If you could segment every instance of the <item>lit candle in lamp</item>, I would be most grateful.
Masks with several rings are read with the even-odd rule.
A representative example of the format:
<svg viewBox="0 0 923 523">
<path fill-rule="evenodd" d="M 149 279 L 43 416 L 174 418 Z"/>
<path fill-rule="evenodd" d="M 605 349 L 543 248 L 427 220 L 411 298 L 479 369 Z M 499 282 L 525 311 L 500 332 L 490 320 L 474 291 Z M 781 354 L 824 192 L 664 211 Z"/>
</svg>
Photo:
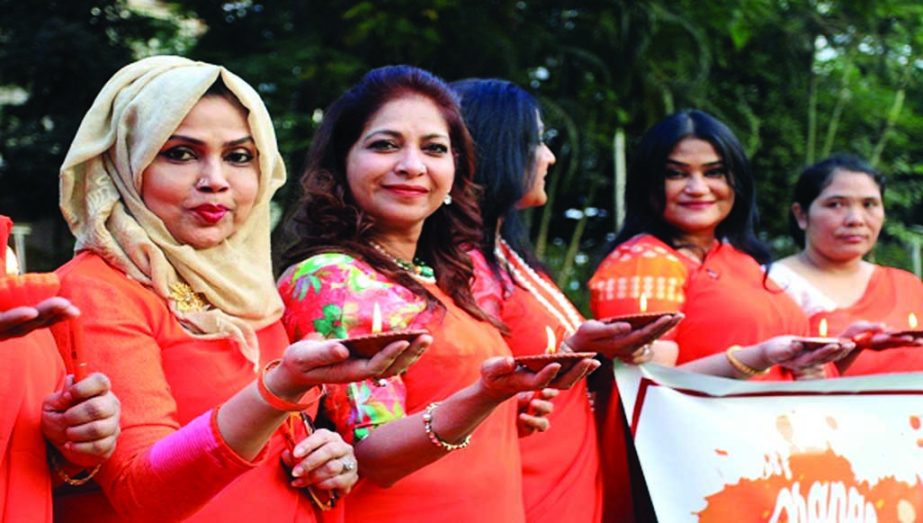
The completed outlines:
<svg viewBox="0 0 923 523">
<path fill-rule="evenodd" d="M 911 330 L 915 330 L 918 326 L 918 321 L 914 313 L 910 312 L 908 316 L 908 325 L 910 329 Z"/>
<path fill-rule="evenodd" d="M 71 362 L 74 368 L 74 383 L 81 381 L 88 376 L 88 365 L 85 358 L 84 340 L 82 323 L 80 317 L 69 319 Z"/>
<path fill-rule="evenodd" d="M 552 328 L 546 325 L 545 328 L 546 332 L 547 342 L 545 353 L 547 354 L 551 354 L 555 353 L 557 349 L 556 338 L 555 334 Z"/>
<path fill-rule="evenodd" d="M 639 310 L 643 313 L 647 311 L 647 301 L 646 294 L 642 293 L 639 298 Z"/>
<path fill-rule="evenodd" d="M 379 306 L 377 302 L 375 302 L 373 308 L 371 332 L 373 334 L 381 333 L 382 328 L 382 322 L 381 311 Z"/>
<path fill-rule="evenodd" d="M 828 327 L 826 318 L 822 318 L 819 323 L 818 329 L 818 333 L 820 337 L 827 337 L 827 335 Z"/>
</svg>

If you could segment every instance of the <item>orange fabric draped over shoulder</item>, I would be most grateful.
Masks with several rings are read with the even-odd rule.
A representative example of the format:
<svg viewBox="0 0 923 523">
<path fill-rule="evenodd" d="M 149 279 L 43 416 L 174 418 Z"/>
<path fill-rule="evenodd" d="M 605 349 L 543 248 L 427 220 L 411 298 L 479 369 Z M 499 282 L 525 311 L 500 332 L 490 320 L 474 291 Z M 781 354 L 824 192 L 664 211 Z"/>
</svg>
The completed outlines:
<svg viewBox="0 0 923 523">
<path fill-rule="evenodd" d="M 586 380 L 582 380 L 569 389 L 561 391 L 552 401 L 555 410 L 548 416 L 550 427 L 546 432 L 536 433 L 520 439 L 523 479 L 523 498 L 527 521 L 531 523 L 566 521 L 576 523 L 596 523 L 602 518 L 602 486 L 595 418 L 589 401 Z M 514 273 L 518 286 L 507 276 L 502 283 L 497 280 L 482 256 L 475 257 L 475 276 L 474 291 L 480 306 L 498 316 L 510 330 L 504 336 L 514 356 L 542 354 L 550 347 L 557 349 L 560 343 L 575 332 L 584 319 L 547 276 L 532 269 L 505 244 L 498 245 L 498 259 Z"/>
<path fill-rule="evenodd" d="M 690 274 L 695 271 L 696 263 L 652 236 L 642 235 L 620 245 L 605 258 L 589 282 L 591 297 L 590 306 L 595 318 L 603 318 L 640 312 L 641 294 L 645 296 L 647 307 L 646 312 L 669 312 L 681 310 L 686 304 L 685 288 Z M 672 339 L 674 330 L 662 338 Z"/>
</svg>

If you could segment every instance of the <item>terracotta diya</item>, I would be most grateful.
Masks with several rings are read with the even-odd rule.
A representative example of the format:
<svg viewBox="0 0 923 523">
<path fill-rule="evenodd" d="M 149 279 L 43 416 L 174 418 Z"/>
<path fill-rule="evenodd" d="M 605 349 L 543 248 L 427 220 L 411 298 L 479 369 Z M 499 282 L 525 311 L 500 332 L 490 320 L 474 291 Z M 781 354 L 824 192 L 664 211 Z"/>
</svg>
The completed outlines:
<svg viewBox="0 0 923 523">
<path fill-rule="evenodd" d="M 914 313 L 910 313 L 908 316 L 908 323 L 909 329 L 901 331 L 893 332 L 887 332 L 891 336 L 899 337 L 906 336 L 910 336 L 914 338 L 914 339 L 923 338 L 923 330 L 917 330 L 918 322 L 916 317 Z"/>
<path fill-rule="evenodd" d="M 559 363 L 561 366 L 559 373 L 563 373 L 568 371 L 579 362 L 584 359 L 591 358 L 595 358 L 597 353 L 593 352 L 555 352 L 557 353 L 523 356 L 514 357 L 515 362 L 533 372 L 539 372 L 547 365 L 551 363 Z"/>
<path fill-rule="evenodd" d="M 355 336 L 339 341 L 349 349 L 351 356 L 362 358 L 371 358 L 389 344 L 398 341 L 410 341 L 423 334 L 430 334 L 424 329 L 407 329 L 382 332 L 382 313 L 377 301 L 373 306 L 370 334 Z"/>
<path fill-rule="evenodd" d="M 847 339 L 824 337 L 796 337 L 795 340 L 801 343 L 805 350 L 816 350 L 831 344 L 838 344 L 844 341 L 852 341 Z"/>
<path fill-rule="evenodd" d="M 661 318 L 674 315 L 676 313 L 670 312 L 653 312 L 647 313 L 643 312 L 641 313 L 623 315 L 605 318 L 598 320 L 604 323 L 626 322 L 631 325 L 632 330 L 636 330 L 644 327 L 656 321 Z"/>
<path fill-rule="evenodd" d="M 639 313 L 621 315 L 600 319 L 601 322 L 606 323 L 624 322 L 630 324 L 632 330 L 640 329 L 654 322 L 663 317 L 672 316 L 677 313 L 668 311 L 656 312 L 647 312 L 647 298 L 645 294 L 639 295 Z M 658 337 L 664 333 L 658 333 Z"/>
<path fill-rule="evenodd" d="M 890 332 L 886 332 L 886 334 L 896 337 L 910 336 L 916 339 L 923 338 L 923 330 L 906 330 L 904 331 Z"/>
<path fill-rule="evenodd" d="M 55 273 L 28 273 L 21 275 L 12 275 L 0 278 L 0 312 L 22 306 L 34 306 L 45 300 L 57 295 L 60 287 L 60 281 Z"/>
<path fill-rule="evenodd" d="M 805 350 L 817 350 L 827 345 L 840 343 L 844 341 L 854 341 L 841 338 L 833 338 L 827 336 L 828 327 L 826 318 L 822 318 L 819 323 L 818 328 L 819 336 L 813 337 L 796 337 L 795 341 L 801 342 Z"/>
<path fill-rule="evenodd" d="M 362 358 L 371 358 L 389 344 L 395 342 L 404 340 L 410 342 L 420 335 L 429 334 L 428 330 L 418 329 L 416 330 L 405 330 L 382 332 L 352 337 L 347 339 L 338 340 L 349 349 L 351 356 Z"/>
</svg>

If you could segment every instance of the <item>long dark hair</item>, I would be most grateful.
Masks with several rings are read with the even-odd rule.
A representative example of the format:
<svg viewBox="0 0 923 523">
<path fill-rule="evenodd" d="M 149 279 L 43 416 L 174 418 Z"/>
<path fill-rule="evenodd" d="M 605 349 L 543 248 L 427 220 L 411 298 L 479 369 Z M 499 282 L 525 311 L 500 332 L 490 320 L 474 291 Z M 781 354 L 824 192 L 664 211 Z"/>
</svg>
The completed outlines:
<svg viewBox="0 0 923 523">
<path fill-rule="evenodd" d="M 438 300 L 404 270 L 369 244 L 374 221 L 355 201 L 349 189 L 346 174 L 346 157 L 368 122 L 387 102 L 409 95 L 426 97 L 438 108 L 447 124 L 456 166 L 454 181 L 450 192 L 452 204 L 442 206 L 426 219 L 417 247 L 417 257 L 432 265 L 436 272 L 438 287 L 453 299 L 456 304 L 478 319 L 495 322 L 476 305 L 470 289 L 474 269 L 466 251 L 480 247 L 481 222 L 477 207 L 477 186 L 473 183 L 474 161 L 473 144 L 461 116 L 457 98 L 443 80 L 424 70 L 406 64 L 373 69 L 328 108 L 307 155 L 306 166 L 301 177 L 302 195 L 294 213 L 286 224 L 287 245 L 282 254 L 282 262 L 286 267 L 318 253 L 334 251 L 346 253 L 363 259 L 384 275 L 427 300 L 434 307 L 440 307 Z"/>
<path fill-rule="evenodd" d="M 477 153 L 476 183 L 482 188 L 480 207 L 483 221 L 483 253 L 494 272 L 499 275 L 500 268 L 495 253 L 497 239 L 497 224 L 502 221 L 500 236 L 533 267 L 542 267 L 533 252 L 526 228 L 516 206 L 533 185 L 535 176 L 534 167 L 536 148 L 540 145 L 539 126 L 540 111 L 538 102 L 532 95 L 510 82 L 496 79 L 468 79 L 452 83 L 451 87 L 460 95 L 462 112 L 467 126 L 474 140 Z"/>
<path fill-rule="evenodd" d="M 756 236 L 754 231 L 758 221 L 755 194 L 755 185 L 748 159 L 738 139 L 726 125 L 711 115 L 700 110 L 688 109 L 667 116 L 647 131 L 634 151 L 626 183 L 625 203 L 626 221 L 613 242 L 613 247 L 639 234 L 647 233 L 674 247 L 678 247 L 679 232 L 662 218 L 665 205 L 665 180 L 667 159 L 677 143 L 686 138 L 696 138 L 709 142 L 721 158 L 728 172 L 728 180 L 735 193 L 735 201 L 730 213 L 717 227 L 715 233 L 717 238 L 726 240 L 737 249 L 748 254 L 761 264 L 769 263 L 771 259 L 770 251 Z"/>
<path fill-rule="evenodd" d="M 810 206 L 823 190 L 832 183 L 834 174 L 839 170 L 862 173 L 868 175 L 879 188 L 882 199 L 884 198 L 886 183 L 886 177 L 877 171 L 863 159 L 854 155 L 843 153 L 838 153 L 805 168 L 800 175 L 794 189 L 793 198 L 793 203 L 798 203 L 806 215 Z M 789 227 L 790 235 L 801 248 L 805 248 L 805 232 L 799 227 L 793 212 L 789 212 Z"/>
</svg>

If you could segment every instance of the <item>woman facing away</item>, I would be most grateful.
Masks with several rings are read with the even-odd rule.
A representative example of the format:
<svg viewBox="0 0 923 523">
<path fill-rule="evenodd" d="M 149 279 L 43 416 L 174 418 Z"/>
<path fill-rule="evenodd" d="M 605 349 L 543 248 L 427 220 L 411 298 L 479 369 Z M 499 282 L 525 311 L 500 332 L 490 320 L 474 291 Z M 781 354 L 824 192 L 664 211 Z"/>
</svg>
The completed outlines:
<svg viewBox="0 0 923 523">
<path fill-rule="evenodd" d="M 806 168 L 796 183 L 791 211 L 790 232 L 802 251 L 772 264 L 769 275 L 780 284 L 809 317 L 814 330 L 824 320 L 831 332 L 840 332 L 856 322 L 875 322 L 867 327 L 871 338 L 863 346 L 870 350 L 859 350 L 837 364 L 843 376 L 915 371 L 923 371 L 923 353 L 912 337 L 887 335 L 887 331 L 913 330 L 912 319 L 923 320 L 923 284 L 915 275 L 899 269 L 878 265 L 863 259 L 875 246 L 885 219 L 884 204 L 885 178 L 859 157 L 846 154 L 837 154 Z"/>
<path fill-rule="evenodd" d="M 640 312 L 641 302 L 646 301 L 648 311 L 681 311 L 686 319 L 654 345 L 654 360 L 668 365 L 679 364 L 687 370 L 738 378 L 761 376 L 774 366 L 776 379 L 813 368 L 844 356 L 855 345 L 843 340 L 809 352 L 793 337 L 809 335 L 808 320 L 798 306 L 764 274 L 760 264 L 769 261 L 769 252 L 755 236 L 755 184 L 746 155 L 736 137 L 726 125 L 703 111 L 685 110 L 669 115 L 647 131 L 635 148 L 626 186 L 626 222 L 615 238 L 616 248 L 604 259 L 590 281 L 591 307 L 596 318 Z M 612 401 L 602 426 L 603 446 L 624 447 L 623 421 L 618 401 Z M 648 503 L 643 495 L 634 499 L 640 504 Z"/>
<path fill-rule="evenodd" d="M 52 522 L 52 485 L 67 484 L 77 486 L 89 482 L 101 465 L 114 451 L 119 430 L 119 403 L 111 391 L 109 381 L 103 374 L 94 373 L 79 381 L 65 374 L 64 363 L 46 326 L 75 319 L 81 312 L 66 299 L 56 296 L 31 306 L 19 306 L 0 311 L 0 370 L 2 387 L 0 421 L 0 521 Z M 18 272 L 17 265 L 5 257 L 15 255 L 6 247 L 13 221 L 0 214 L 0 281 Z M 7 266 L 15 272 L 7 272 Z"/>
<path fill-rule="evenodd" d="M 545 205 L 544 179 L 556 157 L 541 139 L 545 130 L 538 103 L 533 96 L 510 82 L 490 79 L 470 79 L 451 84 L 461 97 L 462 112 L 477 149 L 475 182 L 484 189 L 479 202 L 483 220 L 483 244 L 477 260 L 487 260 L 476 265 L 476 295 L 483 308 L 495 314 L 507 326 L 503 336 L 515 356 L 542 354 L 549 350 L 599 351 L 607 358 L 630 358 L 637 349 L 639 361 L 658 332 L 666 331 L 680 319 L 667 317 L 640 331 L 631 332 L 629 324 L 587 321 L 549 278 L 531 248 L 518 210 Z M 540 433 L 521 440 L 524 503 L 527 521 L 599 522 L 602 516 L 603 488 L 596 425 L 585 379 L 568 390 L 549 394 L 553 408 L 548 415 L 535 421 Z M 542 406 L 527 393 L 520 408 L 520 417 L 527 420 Z"/>
<path fill-rule="evenodd" d="M 77 239 L 77 256 L 59 270 L 63 295 L 83 310 L 88 364 L 107 372 L 123 406 L 119 447 L 95 478 L 99 487 L 59 498 L 54 509 L 62 521 L 313 521 L 340 496 L 348 492 L 357 479 L 354 452 L 335 432 L 302 430 L 301 413 L 313 416 L 325 383 L 353 381 L 400 372 L 419 355 L 420 345 L 393 344 L 370 360 L 348 359 L 348 350 L 337 342 L 305 341 L 290 345 L 280 320 L 283 306 L 274 287 L 269 248 L 269 200 L 286 176 L 270 119 L 257 93 L 243 80 L 221 67 L 163 55 L 140 60 L 118 71 L 105 85 L 82 122 L 61 170 L 61 209 Z"/>
<path fill-rule="evenodd" d="M 411 66 L 392 66 L 372 70 L 329 107 L 312 144 L 302 180 L 304 195 L 289 226 L 293 242 L 285 257 L 290 266 L 278 282 L 287 309 L 283 320 L 294 339 L 313 334 L 341 337 L 373 332 L 375 309 L 379 309 L 383 331 L 424 328 L 432 335 L 432 346 L 406 374 L 388 380 L 359 382 L 335 389 L 325 406 L 337 429 L 355 444 L 361 479 L 347 504 L 347 521 L 463 521 L 516 522 L 524 520 L 517 426 L 517 393 L 551 386 L 567 388 L 599 364 L 587 358 L 559 377 L 560 364 L 551 363 L 535 374 L 516 366 L 493 320 L 477 306 L 469 286 L 474 273 L 470 253 L 480 241 L 481 228 L 473 179 L 474 151 L 454 94 L 440 78 Z"/>
</svg>

